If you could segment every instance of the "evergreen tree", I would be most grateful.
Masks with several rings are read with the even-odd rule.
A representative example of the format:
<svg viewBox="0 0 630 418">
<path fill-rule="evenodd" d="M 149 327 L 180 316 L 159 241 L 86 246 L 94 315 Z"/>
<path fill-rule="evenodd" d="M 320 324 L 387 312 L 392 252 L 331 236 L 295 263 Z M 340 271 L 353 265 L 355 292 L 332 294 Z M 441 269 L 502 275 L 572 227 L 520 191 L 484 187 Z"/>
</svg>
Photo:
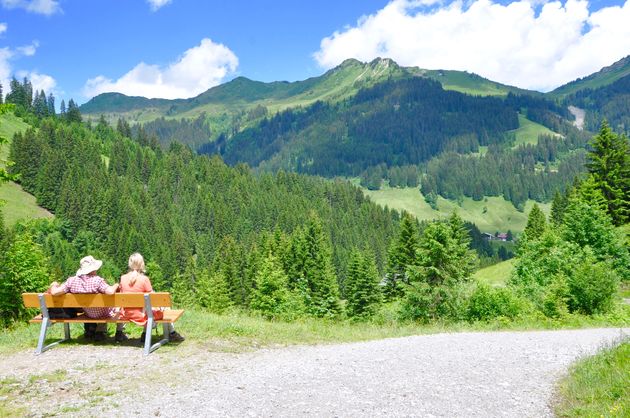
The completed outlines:
<svg viewBox="0 0 630 418">
<path fill-rule="evenodd" d="M 351 252 L 348 273 L 346 278 L 347 310 L 348 316 L 358 318 L 370 318 L 375 312 L 382 299 L 379 286 L 380 282 L 373 255 L 368 252 L 362 254 L 359 250 L 355 249 Z"/>
<path fill-rule="evenodd" d="M 253 293 L 250 306 L 253 311 L 261 314 L 268 319 L 293 317 L 297 312 L 295 300 L 288 289 L 288 279 L 278 261 L 272 254 L 268 254 L 263 260 L 257 273 L 255 281 L 256 287 Z"/>
<path fill-rule="evenodd" d="M 33 89 L 32 84 L 28 78 L 24 76 L 23 83 L 25 107 L 28 110 L 32 109 L 33 99 Z"/>
<path fill-rule="evenodd" d="M 146 265 L 146 275 L 150 278 L 152 285 L 153 290 L 157 292 L 165 292 L 170 290 L 170 284 L 166 280 L 163 273 L 162 269 L 159 264 L 153 261 L 148 261 Z"/>
<path fill-rule="evenodd" d="M 418 250 L 418 265 L 409 267 L 410 282 L 424 282 L 432 286 L 444 285 L 451 286 L 461 283 L 469 279 L 476 266 L 477 260 L 476 253 L 469 248 L 470 239 L 467 234 L 462 219 L 454 212 L 447 222 L 435 221 L 428 224 L 421 237 Z"/>
<path fill-rule="evenodd" d="M 206 269 L 199 274 L 197 285 L 197 301 L 199 305 L 215 313 L 222 313 L 233 305 L 230 295 L 228 284 L 223 274 L 219 272 L 211 273 Z"/>
<path fill-rule="evenodd" d="M 69 122 L 80 122 L 82 121 L 82 117 L 79 108 L 76 104 L 73 99 L 70 99 L 66 115 L 66 120 Z"/>
<path fill-rule="evenodd" d="M 188 261 L 184 273 L 177 273 L 173 281 L 172 290 L 172 296 L 176 305 L 182 307 L 191 307 L 196 305 L 196 295 L 195 288 L 197 273 L 196 264 L 192 256 Z"/>
<path fill-rule="evenodd" d="M 63 98 L 60 104 L 60 115 L 65 116 L 66 114 L 66 106 L 65 101 Z"/>
<path fill-rule="evenodd" d="M 606 120 L 603 120 L 600 131 L 593 139 L 591 145 L 592 149 L 588 155 L 589 161 L 587 166 L 607 202 L 608 212 L 611 216 L 615 225 L 621 225 L 630 219 L 630 143 L 626 135 L 617 135 L 610 128 Z"/>
<path fill-rule="evenodd" d="M 534 205 L 528 216 L 527 224 L 524 230 L 524 239 L 533 240 L 540 238 L 546 229 L 546 218 L 544 214 L 538 205 L 539 204 L 534 204 Z"/>
<path fill-rule="evenodd" d="M 55 98 L 52 93 L 49 93 L 47 100 L 48 114 L 48 115 L 53 116 L 57 115 L 56 114 L 55 103 Z"/>
<path fill-rule="evenodd" d="M 562 238 L 568 242 L 575 244 L 581 248 L 589 247 L 599 261 L 610 262 L 621 278 L 630 279 L 630 256 L 629 249 L 624 244 L 623 239 L 616 230 L 609 215 L 599 207 L 581 199 L 578 195 L 570 200 L 561 232 Z"/>
<path fill-rule="evenodd" d="M 410 214 L 404 213 L 400 221 L 399 233 L 398 237 L 392 244 L 388 253 L 387 268 L 384 293 L 390 299 L 398 297 L 403 294 L 404 285 L 409 283 L 407 271 L 410 266 L 417 264 L 418 239 L 418 230 L 416 221 Z"/>
<path fill-rule="evenodd" d="M 14 77 L 10 80 L 10 93 L 7 94 L 5 99 L 6 103 L 16 104 L 15 105 L 24 109 L 28 109 L 30 103 L 27 102 L 25 87 Z"/>
<path fill-rule="evenodd" d="M 310 299 L 310 304 L 307 308 L 310 314 L 319 317 L 330 317 L 335 316 L 340 312 L 339 297 L 339 290 L 333 269 L 331 249 L 328 239 L 324 233 L 320 219 L 316 215 L 312 214 L 305 228 L 302 243 L 304 247 L 300 253 L 304 255 L 306 259 L 302 260 L 303 272 L 298 276 L 304 278 L 308 286 Z"/>
<path fill-rule="evenodd" d="M 3 87 L 1 82 L 0 84 L 0 105 L 4 103 L 3 92 Z"/>
<path fill-rule="evenodd" d="M 553 224 L 557 226 L 562 224 L 565 210 L 568 204 L 568 197 L 556 190 L 552 202 L 550 220 Z"/>
</svg>

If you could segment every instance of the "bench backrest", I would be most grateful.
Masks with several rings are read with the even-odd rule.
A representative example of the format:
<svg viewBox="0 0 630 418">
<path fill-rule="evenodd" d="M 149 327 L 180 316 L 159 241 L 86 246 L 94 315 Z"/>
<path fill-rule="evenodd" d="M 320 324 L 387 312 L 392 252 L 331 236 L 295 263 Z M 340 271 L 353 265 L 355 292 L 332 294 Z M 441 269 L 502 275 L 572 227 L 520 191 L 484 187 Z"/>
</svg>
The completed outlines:
<svg viewBox="0 0 630 418">
<path fill-rule="evenodd" d="M 141 308 L 145 306 L 144 293 L 117 293 L 112 295 L 100 294 L 66 294 L 57 296 L 53 296 L 49 294 L 44 295 L 47 308 L 76 307 L 114 307 Z M 151 308 L 171 307 L 171 297 L 169 293 L 164 292 L 150 293 Z M 22 297 L 25 307 L 30 308 L 40 308 L 39 293 L 23 293 Z"/>
</svg>

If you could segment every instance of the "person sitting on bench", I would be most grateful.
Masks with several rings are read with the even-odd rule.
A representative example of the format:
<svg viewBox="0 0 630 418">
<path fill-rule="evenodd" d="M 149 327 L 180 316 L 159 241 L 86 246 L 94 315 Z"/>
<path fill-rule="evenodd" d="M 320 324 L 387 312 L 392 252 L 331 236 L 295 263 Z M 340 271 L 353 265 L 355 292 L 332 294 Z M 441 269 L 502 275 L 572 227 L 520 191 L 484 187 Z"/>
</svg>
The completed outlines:
<svg viewBox="0 0 630 418">
<path fill-rule="evenodd" d="M 102 262 L 89 255 L 80 260 L 80 267 L 75 276 L 70 277 L 61 285 L 56 281 L 51 284 L 50 289 L 50 293 L 54 296 L 61 295 L 67 293 L 95 293 L 114 294 L 118 290 L 119 284 L 108 285 L 103 278 L 96 274 L 102 265 Z M 90 324 L 86 322 L 85 333 L 86 338 L 94 338 L 95 341 L 102 341 L 106 338 L 107 323 Z M 88 318 L 97 319 L 108 319 L 113 317 L 116 313 L 116 309 L 112 308 L 83 308 L 84 313 Z"/>
<path fill-rule="evenodd" d="M 129 258 L 128 262 L 129 272 L 121 276 L 119 292 L 130 292 L 151 293 L 153 290 L 149 277 L 145 275 L 145 264 L 143 256 L 138 253 L 134 253 Z M 121 311 L 120 319 L 128 320 L 146 328 L 146 324 L 148 318 L 143 308 L 123 308 Z M 128 338 L 124 332 L 125 323 L 118 323 L 115 338 L 116 342 L 122 342 L 127 340 Z M 179 342 L 184 341 L 184 337 L 175 331 L 173 324 L 169 322 L 169 340 L 173 342 Z M 153 317 L 158 320 L 163 318 L 163 311 L 159 310 L 153 310 Z M 145 338 L 145 330 L 140 338 L 142 343 Z"/>
</svg>

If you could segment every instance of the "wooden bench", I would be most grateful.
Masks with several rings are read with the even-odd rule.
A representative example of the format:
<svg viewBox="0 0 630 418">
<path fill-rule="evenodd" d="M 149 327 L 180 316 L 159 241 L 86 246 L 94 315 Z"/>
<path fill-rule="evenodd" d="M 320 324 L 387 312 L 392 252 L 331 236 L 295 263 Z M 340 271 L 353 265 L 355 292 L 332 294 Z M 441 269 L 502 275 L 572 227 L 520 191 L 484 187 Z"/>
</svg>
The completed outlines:
<svg viewBox="0 0 630 418">
<path fill-rule="evenodd" d="M 39 293 L 23 293 L 22 296 L 25 308 L 39 308 L 42 313 L 31 319 L 30 323 L 41 323 L 41 326 L 36 354 L 40 354 L 53 346 L 70 339 L 70 323 L 125 323 L 131 321 L 118 319 L 96 319 L 90 318 L 81 313 L 76 318 L 68 319 L 54 319 L 49 316 L 48 308 L 82 308 L 86 307 L 93 308 L 101 307 L 120 308 L 144 308 L 148 316 L 147 325 L 147 330 L 144 343 L 144 355 L 147 355 L 169 341 L 169 324 L 177 321 L 183 314 L 184 310 L 164 310 L 164 318 L 159 320 L 154 319 L 152 308 L 171 308 L 171 297 L 169 293 L 117 293 L 113 295 L 99 294 L 67 294 L 56 296 Z M 44 346 L 47 331 L 54 323 L 64 323 L 64 339 Z M 155 323 L 162 323 L 164 334 L 162 340 L 152 345 L 150 331 Z"/>
</svg>

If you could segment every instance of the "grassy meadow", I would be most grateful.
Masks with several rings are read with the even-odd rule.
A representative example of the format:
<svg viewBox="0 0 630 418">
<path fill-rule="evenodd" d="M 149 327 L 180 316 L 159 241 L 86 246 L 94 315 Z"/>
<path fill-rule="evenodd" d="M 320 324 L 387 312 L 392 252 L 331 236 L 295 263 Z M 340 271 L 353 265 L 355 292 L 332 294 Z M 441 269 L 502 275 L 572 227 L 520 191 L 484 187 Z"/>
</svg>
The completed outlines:
<svg viewBox="0 0 630 418">
<path fill-rule="evenodd" d="M 26 192 L 17 184 L 13 182 L 0 185 L 0 206 L 4 219 L 5 225 L 10 226 L 14 225 L 19 219 L 29 219 L 45 217 L 53 217 L 51 213 L 37 205 L 35 197 Z M 4 165 L 4 161 L 8 158 L 10 142 L 14 134 L 25 130 L 30 126 L 11 113 L 0 116 L 0 135 L 6 138 L 10 141 L 0 147 L 0 164 Z"/>
<path fill-rule="evenodd" d="M 538 144 L 538 138 L 540 135 L 561 136 L 544 126 L 529 120 L 524 116 L 519 113 L 518 117 L 519 123 L 519 128 L 511 132 L 515 133 L 516 139 L 513 147 L 515 148 L 520 145 L 531 144 Z"/>
<path fill-rule="evenodd" d="M 519 212 L 512 204 L 501 197 L 488 197 L 481 201 L 475 201 L 470 198 L 464 198 L 461 207 L 455 202 L 439 197 L 437 202 L 438 210 L 434 210 L 427 204 L 418 188 L 393 188 L 385 187 L 380 190 L 371 191 L 364 188 L 364 193 L 376 203 L 393 209 L 404 210 L 415 216 L 420 220 L 445 219 L 455 210 L 465 220 L 475 223 L 481 231 L 490 233 L 511 231 L 518 234 L 523 231 L 527 222 L 527 216 L 535 202 L 527 201 L 524 212 Z M 547 203 L 538 203 L 542 211 L 548 215 L 552 206 Z"/>
<path fill-rule="evenodd" d="M 510 259 L 478 270 L 478 271 L 473 274 L 473 278 L 478 281 L 494 287 L 504 286 L 510 276 L 514 266 L 514 259 Z"/>
</svg>

